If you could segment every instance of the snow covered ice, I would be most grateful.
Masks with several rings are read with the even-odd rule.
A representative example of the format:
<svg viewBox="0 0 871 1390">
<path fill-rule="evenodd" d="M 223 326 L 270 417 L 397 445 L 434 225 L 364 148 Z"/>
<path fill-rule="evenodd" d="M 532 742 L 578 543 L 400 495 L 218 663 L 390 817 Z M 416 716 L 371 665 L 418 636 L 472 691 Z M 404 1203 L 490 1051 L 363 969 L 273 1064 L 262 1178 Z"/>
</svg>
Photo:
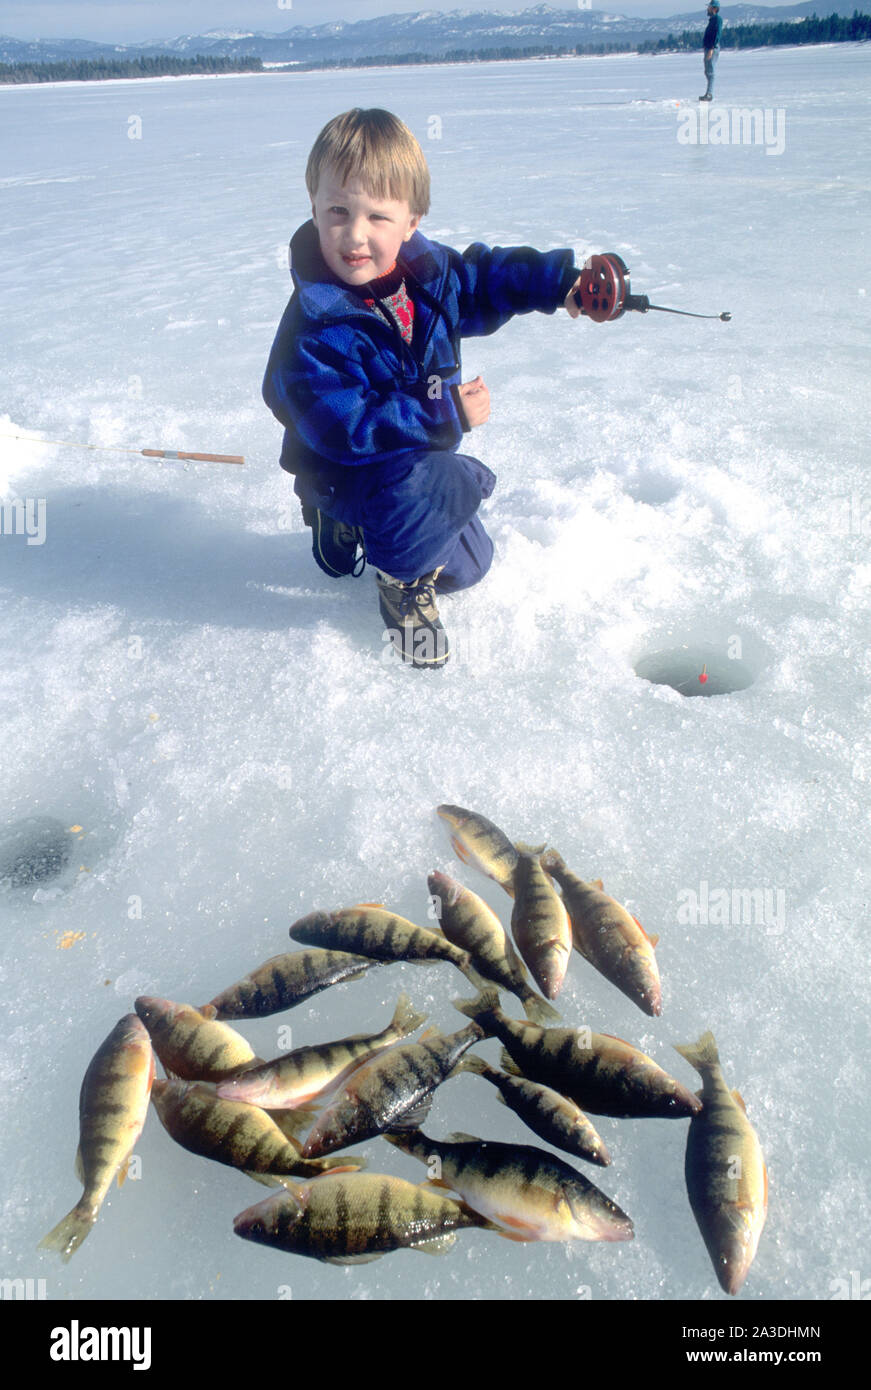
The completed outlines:
<svg viewBox="0 0 871 1390">
<path fill-rule="evenodd" d="M 698 1081 L 672 1047 L 713 1029 L 729 1083 L 742 1092 L 769 1166 L 769 1218 L 741 1299 L 826 1299 L 868 1263 L 856 1236 L 868 1219 L 867 958 L 871 512 L 867 441 L 869 50 L 838 47 L 722 54 L 714 104 L 785 111 L 784 147 L 678 141 L 679 122 L 702 88 L 700 55 L 0 89 L 4 137 L 0 281 L 5 356 L 0 445 L 3 759 L 0 828 L 46 816 L 70 831 L 72 856 L 54 877 L 2 888 L 2 1277 L 46 1278 L 48 1298 L 416 1298 L 716 1299 L 722 1296 L 685 1196 L 683 1122 L 596 1120 L 614 1164 L 586 1172 L 635 1220 L 634 1242 L 520 1247 L 471 1230 L 439 1261 L 406 1252 L 344 1270 L 258 1248 L 234 1237 L 231 1218 L 260 1197 L 246 1178 L 175 1147 L 152 1113 L 136 1150 L 138 1166 L 68 1266 L 35 1246 L 81 1195 L 74 1173 L 79 1083 L 93 1052 L 142 992 L 199 1004 L 289 944 L 287 926 L 308 911 L 376 900 L 426 924 L 426 875 L 438 867 L 463 880 L 509 920 L 508 898 L 455 860 L 432 808 L 445 800 L 483 812 L 516 839 L 554 844 L 577 873 L 603 882 L 659 939 L 664 1013 L 650 1020 L 574 955 L 560 1005 L 567 1020 L 626 1037 L 693 1089 Z M 390 107 L 418 134 L 432 169 L 434 202 L 421 230 L 439 241 L 617 251 L 652 303 L 733 316 L 729 325 L 652 313 L 605 325 L 534 315 L 464 346 L 464 380 L 481 373 L 492 392 L 492 420 L 466 443 L 500 479 L 482 514 L 498 552 L 486 582 L 441 606 L 455 655 L 442 673 L 417 673 L 386 657 L 372 574 L 332 584 L 315 567 L 259 382 L 287 295 L 286 241 L 309 213 L 302 178 L 309 147 L 327 118 L 353 105 Z M 239 1027 L 261 1056 L 277 1056 L 282 1025 L 298 1045 L 385 1026 L 401 987 L 445 1030 L 463 1026 L 450 1001 L 470 989 L 450 965 L 379 967 L 286 1015 Z M 479 1079 L 464 1075 L 439 1091 L 427 1130 L 535 1142 Z M 684 649 L 740 662 L 750 681 L 731 693 L 695 700 L 634 673 L 645 659 Z M 38 438 L 247 455 L 246 467 L 179 464 L 33 442 Z M 381 1143 L 367 1147 L 371 1167 L 421 1181 L 421 1166 Z"/>
</svg>

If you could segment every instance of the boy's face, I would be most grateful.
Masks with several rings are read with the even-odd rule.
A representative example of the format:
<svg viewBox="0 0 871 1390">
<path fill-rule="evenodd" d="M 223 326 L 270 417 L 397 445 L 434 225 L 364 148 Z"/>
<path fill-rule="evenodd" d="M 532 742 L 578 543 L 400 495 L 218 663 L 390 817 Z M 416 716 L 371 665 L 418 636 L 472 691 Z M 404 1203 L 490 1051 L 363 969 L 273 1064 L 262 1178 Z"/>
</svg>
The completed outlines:
<svg viewBox="0 0 871 1390">
<path fill-rule="evenodd" d="M 390 270 L 403 243 L 409 239 L 419 224 L 421 217 L 411 214 L 407 201 L 375 198 L 368 193 L 358 178 L 352 177 L 343 185 L 336 173 L 328 167 L 323 171 L 312 207 L 312 215 L 319 234 L 321 251 L 330 270 L 348 285 L 363 285 Z"/>
</svg>

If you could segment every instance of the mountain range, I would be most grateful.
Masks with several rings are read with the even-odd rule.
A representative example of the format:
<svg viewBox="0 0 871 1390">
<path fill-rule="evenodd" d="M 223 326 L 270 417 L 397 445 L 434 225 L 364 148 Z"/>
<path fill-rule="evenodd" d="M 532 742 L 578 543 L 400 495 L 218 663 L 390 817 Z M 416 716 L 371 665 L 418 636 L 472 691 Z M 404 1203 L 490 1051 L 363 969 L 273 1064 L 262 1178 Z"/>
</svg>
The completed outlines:
<svg viewBox="0 0 871 1390">
<path fill-rule="evenodd" d="M 267 64 L 355 61 L 359 59 L 417 53 L 431 57 L 458 51 L 562 45 L 639 42 L 704 27 L 707 18 L 702 0 L 697 10 L 661 18 L 639 18 L 588 8 L 565 9 L 543 4 L 518 12 L 455 10 L 395 14 L 368 20 L 331 22 L 313 26 L 294 26 L 280 33 L 224 29 L 140 43 L 114 44 L 70 38 L 24 40 L 0 35 L 0 61 L 10 63 L 164 55 L 258 56 Z M 865 6 L 858 0 L 808 0 L 802 4 L 768 7 L 750 4 L 725 5 L 721 11 L 725 24 L 796 22 L 812 14 L 849 16 Z"/>
</svg>

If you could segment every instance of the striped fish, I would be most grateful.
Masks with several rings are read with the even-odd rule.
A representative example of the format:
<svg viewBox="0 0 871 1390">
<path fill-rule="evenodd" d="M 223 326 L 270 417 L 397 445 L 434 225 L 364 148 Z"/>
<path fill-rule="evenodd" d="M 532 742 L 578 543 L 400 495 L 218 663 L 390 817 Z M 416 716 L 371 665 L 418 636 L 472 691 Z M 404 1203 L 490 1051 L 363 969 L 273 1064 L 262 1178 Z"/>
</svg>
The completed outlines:
<svg viewBox="0 0 871 1390">
<path fill-rule="evenodd" d="M 298 1005 L 331 986 L 344 980 L 356 980 L 377 963 L 370 958 L 345 952 L 313 948 L 306 950 L 277 955 L 214 997 L 210 1004 L 219 1020 L 266 1017 Z"/>
<path fill-rule="evenodd" d="M 470 953 L 475 969 L 488 980 L 518 996 L 528 1017 L 541 1024 L 560 1021 L 557 1012 L 532 989 L 524 968 L 496 914 L 480 897 L 449 876 L 435 871 L 427 879 L 432 900 L 438 904 L 438 919 L 445 936 L 456 945 Z"/>
<path fill-rule="evenodd" d="M 149 1036 L 136 1014 L 128 1014 L 120 1020 L 95 1054 L 85 1073 L 79 1096 L 80 1139 L 76 1162 L 77 1175 L 85 1187 L 79 1203 L 40 1242 L 40 1248 L 58 1251 L 65 1263 L 90 1232 L 116 1173 L 120 1184 L 126 1174 L 126 1166 L 145 1121 L 154 1074 L 154 1058 Z"/>
<path fill-rule="evenodd" d="M 443 1253 L 454 1244 L 457 1230 L 474 1227 L 490 1228 L 489 1222 L 463 1204 L 431 1191 L 427 1184 L 417 1186 L 405 1180 L 381 1174 L 328 1175 L 306 1184 L 294 1184 L 239 1214 L 234 1221 L 234 1232 L 243 1238 L 338 1265 L 365 1263 L 403 1247 L 433 1254 Z"/>
<path fill-rule="evenodd" d="M 244 1171 L 259 1180 L 276 1180 L 288 1175 L 311 1178 L 336 1165 L 329 1160 L 307 1161 L 301 1158 L 301 1145 L 286 1137 L 265 1111 L 255 1106 L 218 1098 L 212 1085 L 206 1083 L 155 1080 L 151 1098 L 164 1127 L 176 1143 L 193 1153 Z M 344 1162 L 354 1168 L 363 1166 L 363 1161 L 350 1158 Z"/>
<path fill-rule="evenodd" d="M 539 987 L 548 999 L 554 999 L 561 989 L 572 948 L 571 926 L 564 904 L 540 864 L 538 855 L 522 845 L 518 845 L 519 856 L 514 873 L 514 905 L 511 921 L 512 932 L 519 951 Z"/>
<path fill-rule="evenodd" d="M 149 1033 L 156 1053 L 168 1074 L 175 1078 L 190 1080 L 216 1081 L 228 1076 L 258 1060 L 247 1041 L 237 1032 L 214 1018 L 214 1010 L 208 1005 L 201 1011 L 191 1006 L 151 996 L 141 996 L 134 1001 L 136 1011 Z"/>
<path fill-rule="evenodd" d="M 619 903 L 603 891 L 601 879 L 588 884 L 567 869 L 561 855 L 549 849 L 541 858 L 542 867 L 559 882 L 570 919 L 574 946 L 597 970 L 649 1015 L 658 1016 L 661 1012 L 661 982 L 654 949 L 659 937 L 649 937 L 639 922 Z"/>
<path fill-rule="evenodd" d="M 359 904 L 353 907 L 333 912 L 315 912 L 294 923 L 290 928 L 291 938 L 299 942 L 354 952 L 384 962 L 403 960 L 420 964 L 442 961 L 450 962 L 463 972 L 478 989 L 482 983 L 475 972 L 468 952 L 457 947 L 440 932 L 420 927 L 377 904 Z"/>
<path fill-rule="evenodd" d="M 514 1021 L 500 1009 L 496 992 L 486 992 L 473 1001 L 454 1001 L 461 1012 L 475 1019 L 490 1034 L 498 1036 L 505 1046 L 508 1070 L 513 1064 L 525 1077 L 551 1087 L 571 1099 L 585 1111 L 617 1117 L 653 1117 L 682 1118 L 701 1110 L 700 1101 L 682 1084 L 665 1073 L 652 1059 L 622 1039 L 581 1029 L 560 1027 L 543 1028 L 526 1020 Z"/>
<path fill-rule="evenodd" d="M 363 1062 L 408 1036 L 426 1021 L 426 1015 L 415 1012 L 406 994 L 401 994 L 392 1019 L 386 1028 L 375 1034 L 357 1034 L 335 1042 L 298 1048 L 273 1061 L 250 1067 L 242 1075 L 218 1083 L 217 1095 L 222 1098 L 277 1109 L 295 1109 L 334 1089 Z"/>
<path fill-rule="evenodd" d="M 463 863 L 470 864 L 505 889 L 510 896 L 514 894 L 513 875 L 519 853 L 505 834 L 484 816 L 455 805 L 443 804 L 436 808 L 436 813 L 448 827 L 452 847 Z"/>
<path fill-rule="evenodd" d="M 322 1113 L 303 1146 L 303 1157 L 316 1157 L 381 1134 L 390 1128 L 422 1123 L 429 1108 L 433 1092 L 453 1071 L 464 1052 L 483 1036 L 482 1029 L 475 1023 L 454 1034 L 445 1037 L 435 1028 L 431 1029 L 416 1043 L 405 1043 L 365 1063 L 353 1073 L 340 1093 Z"/>
<path fill-rule="evenodd" d="M 458 1065 L 458 1070 L 472 1072 L 487 1080 L 499 1091 L 501 1100 L 541 1139 L 564 1151 L 602 1166 L 609 1166 L 611 1158 L 606 1146 L 590 1121 L 575 1103 L 551 1088 L 498 1070 L 476 1055 L 467 1054 Z"/>
<path fill-rule="evenodd" d="M 429 1165 L 437 1175 L 430 1178 L 431 1184 L 458 1192 L 470 1207 L 503 1228 L 502 1234 L 515 1241 L 620 1241 L 634 1238 L 633 1222 L 621 1209 L 585 1177 L 562 1160 L 545 1151 L 527 1146 L 483 1141 L 469 1135 L 455 1134 L 446 1142 L 431 1140 L 421 1133 L 386 1135 L 389 1142 Z"/>
<path fill-rule="evenodd" d="M 685 1160 L 685 1174 L 690 1203 L 722 1289 L 729 1294 L 738 1294 L 754 1259 L 767 1212 L 767 1171 L 758 1138 L 748 1119 L 742 1097 L 737 1091 L 730 1091 L 724 1080 L 714 1037 L 709 1030 L 694 1044 L 675 1047 L 702 1077 L 702 1110 L 690 1123 Z"/>
</svg>

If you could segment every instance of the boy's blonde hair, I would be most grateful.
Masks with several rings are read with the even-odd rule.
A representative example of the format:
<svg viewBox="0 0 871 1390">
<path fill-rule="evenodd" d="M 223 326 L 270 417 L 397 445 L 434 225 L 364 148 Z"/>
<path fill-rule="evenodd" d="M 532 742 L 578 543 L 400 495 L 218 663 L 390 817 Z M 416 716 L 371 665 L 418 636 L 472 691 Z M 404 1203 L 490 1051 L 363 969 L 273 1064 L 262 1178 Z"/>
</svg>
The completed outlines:
<svg viewBox="0 0 871 1390">
<path fill-rule="evenodd" d="M 330 166 L 345 185 L 351 177 L 358 177 L 373 198 L 407 201 L 412 215 L 423 216 L 430 210 L 430 175 L 421 147 L 411 131 L 394 114 L 379 108 L 364 109 L 355 108 L 330 120 L 319 134 L 311 151 L 306 170 L 306 186 L 313 201 L 324 169 Z"/>
</svg>

